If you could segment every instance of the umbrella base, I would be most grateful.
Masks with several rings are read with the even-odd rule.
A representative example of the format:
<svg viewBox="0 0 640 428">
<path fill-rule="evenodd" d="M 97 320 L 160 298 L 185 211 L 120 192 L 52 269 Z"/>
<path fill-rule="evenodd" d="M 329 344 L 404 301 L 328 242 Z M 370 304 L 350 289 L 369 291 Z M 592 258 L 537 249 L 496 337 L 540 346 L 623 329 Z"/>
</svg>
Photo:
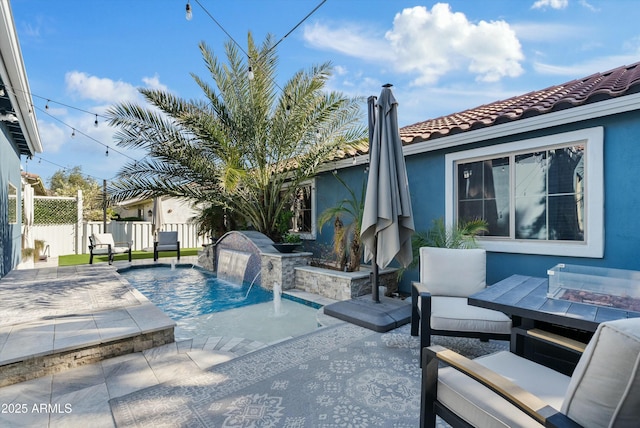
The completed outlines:
<svg viewBox="0 0 640 428">
<path fill-rule="evenodd" d="M 409 301 L 395 299 L 384 297 L 380 297 L 380 304 L 373 301 L 371 295 L 365 295 L 349 300 L 341 301 L 324 306 L 324 314 L 334 317 L 377 332 L 386 332 L 401 326 L 410 322 L 411 314 L 411 306 Z"/>
</svg>

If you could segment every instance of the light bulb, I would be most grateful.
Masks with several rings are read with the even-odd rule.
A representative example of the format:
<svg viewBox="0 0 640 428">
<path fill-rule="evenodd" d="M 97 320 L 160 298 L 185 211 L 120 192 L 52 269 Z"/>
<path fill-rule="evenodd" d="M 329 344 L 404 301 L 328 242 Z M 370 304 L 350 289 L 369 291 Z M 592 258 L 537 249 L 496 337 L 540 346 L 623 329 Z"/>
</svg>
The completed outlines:
<svg viewBox="0 0 640 428">
<path fill-rule="evenodd" d="M 192 10 L 189 2 L 187 2 L 186 7 L 186 20 L 190 21 L 192 18 Z"/>
<path fill-rule="evenodd" d="M 109 155 L 109 149 L 107 145 L 105 156 L 108 157 Z"/>
<path fill-rule="evenodd" d="M 73 129 L 72 132 L 71 137 L 74 138 L 75 138 L 76 133 L 75 135 L 75 129 Z"/>
<path fill-rule="evenodd" d="M 45 109 L 48 110 L 49 108 L 49 100 L 47 100 L 47 102 L 45 106 Z"/>
<path fill-rule="evenodd" d="M 0 97 L 4 97 L 6 94 L 4 88 L 4 86 L 0 86 Z"/>
<path fill-rule="evenodd" d="M 249 66 L 248 69 L 248 78 L 249 80 L 253 80 L 255 76 L 254 75 L 252 68 L 252 66 Z"/>
<path fill-rule="evenodd" d="M 94 126 L 97 127 L 98 127 L 98 117 L 96 113 L 95 117 Z"/>
</svg>

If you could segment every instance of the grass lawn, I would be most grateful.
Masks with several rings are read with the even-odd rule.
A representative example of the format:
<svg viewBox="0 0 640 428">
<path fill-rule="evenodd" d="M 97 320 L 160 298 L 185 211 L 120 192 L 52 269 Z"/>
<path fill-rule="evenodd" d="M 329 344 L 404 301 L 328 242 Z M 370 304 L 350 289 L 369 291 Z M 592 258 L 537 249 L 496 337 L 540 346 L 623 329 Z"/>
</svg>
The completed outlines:
<svg viewBox="0 0 640 428">
<path fill-rule="evenodd" d="M 67 266 L 89 264 L 89 254 L 73 254 L 71 255 L 58 256 L 58 266 Z M 132 260 L 141 259 L 153 259 L 153 252 L 137 251 L 132 251 Z M 181 257 L 186 256 L 193 256 L 197 255 L 198 248 L 189 248 L 180 250 Z M 159 252 L 159 258 L 167 257 L 174 258 L 177 256 L 175 251 L 170 252 Z M 113 261 L 128 261 L 128 254 L 116 254 Z M 94 256 L 94 263 L 108 262 L 108 256 L 104 255 L 105 256 Z"/>
</svg>

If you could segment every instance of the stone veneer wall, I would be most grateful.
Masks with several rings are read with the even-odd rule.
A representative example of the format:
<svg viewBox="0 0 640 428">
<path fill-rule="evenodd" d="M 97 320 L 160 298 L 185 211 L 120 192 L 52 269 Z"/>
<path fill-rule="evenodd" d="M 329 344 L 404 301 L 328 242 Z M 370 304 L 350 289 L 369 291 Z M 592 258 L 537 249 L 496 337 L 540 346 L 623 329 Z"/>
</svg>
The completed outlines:
<svg viewBox="0 0 640 428">
<path fill-rule="evenodd" d="M 371 270 L 364 268 L 357 272 L 342 272 L 316 267 L 307 266 L 295 268 L 295 288 L 330 298 L 336 300 L 348 300 L 353 298 L 371 293 L 372 289 L 370 279 Z M 396 269 L 387 269 L 380 272 L 378 278 L 379 286 L 383 286 L 392 290 L 397 287 Z"/>
<path fill-rule="evenodd" d="M 276 281 L 281 284 L 283 290 L 291 289 L 296 287 L 295 275 L 296 275 L 296 267 L 307 266 L 313 254 L 309 252 L 302 252 L 298 253 L 262 253 L 261 258 L 261 284 L 265 289 L 273 290 L 273 285 Z"/>
<path fill-rule="evenodd" d="M 151 348 L 174 342 L 174 327 L 146 333 L 139 335 L 73 350 L 60 352 L 53 354 L 34 357 L 4 365 L 0 369 L 0 387 L 22 382 L 87 364 L 92 364 L 107 359 L 136 352 L 140 352 Z"/>
</svg>

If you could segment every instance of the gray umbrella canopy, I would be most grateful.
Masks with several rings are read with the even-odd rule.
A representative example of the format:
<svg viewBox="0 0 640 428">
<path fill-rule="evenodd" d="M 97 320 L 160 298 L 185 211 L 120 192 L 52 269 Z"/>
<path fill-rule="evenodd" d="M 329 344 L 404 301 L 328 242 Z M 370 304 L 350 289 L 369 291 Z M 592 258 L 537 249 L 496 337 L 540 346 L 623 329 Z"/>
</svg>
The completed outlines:
<svg viewBox="0 0 640 428">
<path fill-rule="evenodd" d="M 377 302 L 377 267 L 386 268 L 394 258 L 404 267 L 408 266 L 412 260 L 411 237 L 415 231 L 411 202 L 405 163 L 397 120 L 397 103 L 389 85 L 385 85 L 377 101 L 369 152 L 370 156 L 369 171 L 362 224 L 361 239 L 365 246 L 365 261 L 373 260 L 374 269 L 373 296 Z"/>
<path fill-rule="evenodd" d="M 158 231 L 162 230 L 164 225 L 164 221 L 162 203 L 162 197 L 157 197 L 153 199 L 152 220 L 152 234 L 156 235 Z"/>
</svg>

